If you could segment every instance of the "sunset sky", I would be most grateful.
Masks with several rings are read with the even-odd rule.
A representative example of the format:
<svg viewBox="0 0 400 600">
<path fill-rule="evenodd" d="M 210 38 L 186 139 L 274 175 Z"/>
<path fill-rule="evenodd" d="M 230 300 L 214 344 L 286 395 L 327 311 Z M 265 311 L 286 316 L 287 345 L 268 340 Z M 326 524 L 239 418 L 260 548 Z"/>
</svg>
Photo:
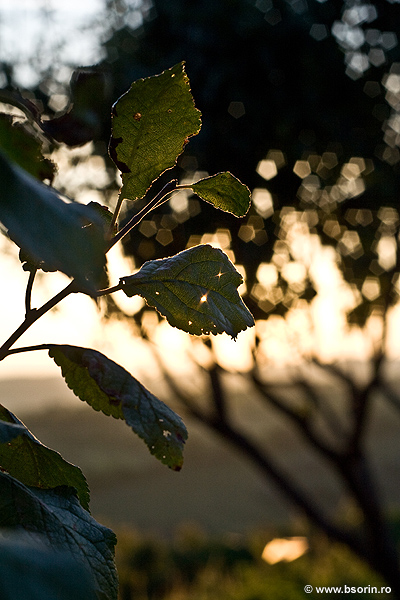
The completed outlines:
<svg viewBox="0 0 400 600">
<path fill-rule="evenodd" d="M 366 358 L 371 350 L 374 336 L 379 338 L 380 324 L 371 322 L 366 335 L 355 329 L 350 332 L 346 326 L 344 311 L 352 300 L 351 295 L 341 279 L 331 253 L 328 249 L 314 248 L 313 266 L 318 283 L 318 294 L 311 303 L 310 309 L 291 310 L 286 319 L 275 317 L 257 323 L 256 327 L 241 333 L 235 343 L 226 335 L 213 337 L 213 344 L 222 366 L 234 371 L 243 371 L 250 367 L 255 331 L 262 338 L 261 349 L 263 364 L 277 367 L 300 362 L 302 355 L 316 354 L 324 360 L 361 359 Z M 137 376 L 155 368 L 151 351 L 130 329 L 125 322 L 116 322 L 106 326 L 94 302 L 81 293 L 65 299 L 57 309 L 46 315 L 28 330 L 15 347 L 45 343 L 64 343 L 93 347 L 120 363 Z M 2 316 L 0 333 L 2 342 L 14 331 L 24 318 L 24 295 L 27 276 L 20 266 L 15 247 L 2 236 L 0 240 L 0 270 L 5 292 L 0 295 L 0 308 Z M 156 331 L 153 338 L 164 352 L 170 367 L 178 366 L 185 371 L 185 358 L 197 353 L 200 362 L 208 363 L 206 350 L 199 352 L 201 345 L 199 340 L 171 327 L 165 321 Z M 0 379 L 17 376 L 40 376 L 59 373 L 45 350 L 10 356 L 0 364 Z M 66 285 L 68 278 L 56 273 L 41 275 L 34 289 L 33 306 L 39 306 Z M 130 266 L 116 249 L 110 257 L 110 265 L 116 282 L 118 277 L 129 273 Z M 115 296 L 116 301 L 122 303 L 125 310 L 134 312 L 142 301 L 139 297 L 128 299 L 119 291 Z M 394 358 L 399 354 L 399 345 L 394 334 L 389 338 L 390 356 Z M 392 330 L 398 330 L 400 311 L 395 309 L 392 316 Z"/>
<path fill-rule="evenodd" d="M 299 238 L 299 245 L 304 255 L 298 257 L 309 264 L 318 288 L 318 294 L 311 304 L 310 309 L 302 308 L 291 311 L 286 320 L 279 317 L 273 317 L 257 324 L 257 333 L 263 340 L 261 347 L 264 362 L 277 365 L 298 361 L 301 356 L 315 352 L 324 360 L 366 358 L 380 332 L 379 323 L 371 321 L 367 337 L 355 328 L 350 332 L 346 327 L 345 312 L 354 302 L 354 297 L 342 280 L 331 249 L 322 247 L 315 236 Z M 33 46 L 43 39 L 43 56 L 51 57 L 54 49 L 61 40 L 74 40 L 64 46 L 62 56 L 67 62 L 89 64 L 99 58 L 98 29 L 93 29 L 95 35 L 79 30 L 98 14 L 104 4 L 102 0 L 70 1 L 66 3 L 56 0 L 2 0 L 0 7 L 0 53 L 4 59 L 16 61 L 19 77 L 29 85 L 35 76 L 35 71 L 25 63 Z M 105 329 L 94 302 L 83 295 L 75 295 L 63 301 L 59 308 L 41 319 L 21 339 L 17 346 L 48 342 L 92 346 L 118 361 L 129 369 L 139 371 L 147 367 L 151 358 L 139 338 L 135 338 L 125 325 L 116 323 Z M 27 276 L 18 263 L 17 252 L 11 243 L 0 237 L 0 271 L 2 279 L 0 338 L 1 344 L 22 321 L 24 316 L 24 295 Z M 256 329 L 239 334 L 238 342 L 233 342 L 225 334 L 212 340 L 222 366 L 243 371 L 251 364 L 251 351 Z M 47 356 L 47 352 L 35 352 L 10 357 L 0 364 L 0 378 L 15 376 L 57 373 L 58 369 Z M 188 336 L 164 324 L 157 333 L 157 340 L 176 364 L 180 364 L 193 348 Z M 51 274 L 40 278 L 33 295 L 34 305 L 40 305 L 66 285 L 68 279 L 59 274 Z M 125 264 L 116 250 L 111 258 L 114 265 L 111 270 L 116 278 L 129 274 L 129 265 Z M 397 357 L 400 352 L 397 336 L 392 332 L 389 337 L 390 356 Z M 397 308 L 393 310 L 390 331 L 395 333 L 400 323 L 400 314 Z M 124 309 L 130 310 L 122 293 L 118 293 L 117 302 L 124 302 Z M 132 312 L 140 300 L 130 299 Z M 49 30 L 43 27 L 50 17 L 52 25 Z M 140 2 L 131 1 L 132 7 L 138 6 Z"/>
</svg>

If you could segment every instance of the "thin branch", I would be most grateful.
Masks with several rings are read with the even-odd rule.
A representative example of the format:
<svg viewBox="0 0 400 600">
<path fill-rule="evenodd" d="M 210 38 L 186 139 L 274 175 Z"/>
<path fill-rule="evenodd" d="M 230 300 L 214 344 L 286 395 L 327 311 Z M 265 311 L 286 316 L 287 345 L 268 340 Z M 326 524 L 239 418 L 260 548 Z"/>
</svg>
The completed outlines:
<svg viewBox="0 0 400 600">
<path fill-rule="evenodd" d="M 159 363 L 161 367 L 163 372 L 163 376 L 174 395 L 179 401 L 188 411 L 191 415 L 203 423 L 207 423 L 209 418 L 202 410 L 198 408 L 197 404 L 193 400 L 193 396 L 186 393 L 182 390 L 175 380 L 167 370 L 161 363 L 158 356 L 157 358 Z"/>
<path fill-rule="evenodd" d="M 118 217 L 122 206 L 123 200 L 124 200 L 121 193 L 120 192 L 115 210 L 113 214 L 112 220 L 109 227 L 108 233 L 109 239 L 111 239 L 113 234 L 114 228 L 117 222 Z"/>
<path fill-rule="evenodd" d="M 119 283 L 112 287 L 101 290 L 98 290 L 96 293 L 96 297 L 100 297 L 106 295 L 108 295 L 117 291 L 120 291 L 122 288 L 122 284 L 120 281 Z"/>
<path fill-rule="evenodd" d="M 303 376 L 297 378 L 295 384 L 301 387 L 307 396 L 311 398 L 314 404 L 318 409 L 325 422 L 333 434 L 340 437 L 343 441 L 348 438 L 343 430 L 343 425 L 338 418 L 329 402 L 320 402 L 320 397 L 314 386 Z"/>
<path fill-rule="evenodd" d="M 307 418 L 299 414 L 292 409 L 275 394 L 273 393 L 272 389 L 259 380 L 257 376 L 253 373 L 252 378 L 253 382 L 262 396 L 267 401 L 284 414 L 295 424 L 298 429 L 307 440 L 324 455 L 334 461 L 337 460 L 338 453 L 324 443 L 317 436 L 310 426 L 309 421 Z"/>
<path fill-rule="evenodd" d="M 219 420 L 223 422 L 227 422 L 228 418 L 228 414 L 226 398 L 222 383 L 221 382 L 221 371 L 226 371 L 215 362 L 214 365 L 208 369 L 208 373 L 211 385 L 213 403 L 215 411 L 215 415 Z"/>
<path fill-rule="evenodd" d="M 346 544 L 353 551 L 368 562 L 371 566 L 382 574 L 394 588 L 393 582 L 398 581 L 398 566 L 396 549 L 391 540 L 379 510 L 374 502 L 370 503 L 369 499 L 364 496 L 367 490 L 358 482 L 352 488 L 356 498 L 360 505 L 366 520 L 363 528 L 356 527 L 351 530 L 342 525 L 338 525 L 322 511 L 313 498 L 309 496 L 293 482 L 291 477 L 282 470 L 271 458 L 267 453 L 261 454 L 258 448 L 243 434 L 226 423 L 216 421 L 205 423 L 231 443 L 236 448 L 256 465 L 265 475 L 269 477 L 291 502 L 304 511 L 305 515 L 334 541 Z M 352 479 L 352 475 L 348 471 L 347 475 Z"/>
<path fill-rule="evenodd" d="M 372 391 L 379 385 L 380 379 L 380 368 L 384 356 L 382 352 L 378 352 L 374 361 L 374 375 L 366 385 L 362 386 L 357 384 L 354 378 L 346 374 L 334 364 L 325 364 L 320 362 L 317 358 L 313 358 L 313 363 L 326 372 L 330 373 L 340 380 L 345 383 L 348 388 L 351 402 L 351 408 L 353 417 L 352 430 L 348 438 L 346 453 L 349 455 L 353 455 L 359 451 L 363 434 L 365 430 L 370 404 Z"/>
<path fill-rule="evenodd" d="M 18 354 L 26 352 L 42 350 L 49 350 L 55 344 L 39 344 L 41 345 L 37 345 L 22 347 L 16 348 L 8 350 L 7 355 L 8 356 L 14 354 Z"/>
<path fill-rule="evenodd" d="M 337 541 L 346 544 L 359 554 L 363 554 L 363 546 L 361 538 L 356 534 L 338 527 L 327 518 L 315 503 L 306 496 L 295 484 L 290 481 L 291 477 L 284 473 L 282 469 L 276 465 L 270 455 L 264 450 L 263 454 L 250 440 L 239 431 L 235 429 L 218 415 L 208 414 L 197 405 L 192 396 L 182 390 L 170 373 L 163 365 L 156 351 L 155 355 L 162 369 L 164 377 L 173 394 L 188 411 L 190 415 L 228 441 L 235 448 L 243 454 L 261 470 L 263 474 L 272 479 L 277 487 L 287 496 L 292 503 L 302 509 L 309 519 L 322 529 L 329 536 Z"/>
<path fill-rule="evenodd" d="M 336 377 L 344 383 L 350 388 L 352 392 L 354 391 L 358 391 L 358 387 L 354 379 L 350 376 L 349 376 L 336 365 L 332 363 L 323 363 L 316 357 L 312 357 L 312 363 L 319 367 L 323 371 L 330 373 Z"/>
<path fill-rule="evenodd" d="M 32 311 L 31 304 L 32 292 L 34 280 L 37 272 L 37 268 L 33 268 L 31 271 L 30 269 L 25 296 L 25 315 L 27 318 L 28 314 Z"/>
<path fill-rule="evenodd" d="M 173 392 L 173 393 L 185 407 L 189 412 L 191 414 L 200 420 L 202 420 L 202 412 L 198 409 L 196 404 L 193 400 L 192 396 L 185 392 L 176 382 L 174 378 L 165 367 L 155 343 L 147 335 L 143 335 L 144 339 L 146 339 L 150 345 L 154 357 L 157 362 L 168 385 Z"/>
<path fill-rule="evenodd" d="M 78 287 L 74 279 L 62 290 L 51 299 L 38 309 L 31 309 L 21 324 L 0 348 L 0 361 L 7 357 L 10 351 L 11 346 L 31 327 L 31 325 L 65 298 L 69 295 L 78 291 Z"/>
<path fill-rule="evenodd" d="M 172 180 L 165 185 L 160 191 L 147 205 L 131 218 L 128 222 L 112 239 L 109 243 L 107 250 L 109 250 L 126 235 L 150 212 L 162 204 L 167 200 L 167 196 L 172 192 L 177 189 L 177 180 Z"/>
<path fill-rule="evenodd" d="M 365 429 L 373 391 L 381 385 L 381 369 L 383 361 L 385 357 L 385 350 L 387 343 L 388 328 L 387 327 L 387 316 L 390 304 L 390 291 L 389 287 L 383 295 L 384 304 L 382 318 L 382 333 L 379 346 L 375 350 L 372 362 L 373 366 L 373 376 L 360 393 L 354 395 L 353 409 L 354 421 L 354 430 L 352 439 L 350 441 L 350 446 L 355 452 L 359 447 L 361 438 Z M 399 254 L 397 254 L 397 264 L 399 260 Z M 396 270 L 393 269 L 392 278 Z"/>
<path fill-rule="evenodd" d="M 374 359 L 374 374 L 372 378 L 364 388 L 353 395 L 353 411 L 354 429 L 349 441 L 348 453 L 353 454 L 357 453 L 360 447 L 362 437 L 366 427 L 369 410 L 372 398 L 372 392 L 379 387 L 381 378 L 380 371 L 383 359 L 384 358 L 383 353 L 381 353 Z"/>
</svg>

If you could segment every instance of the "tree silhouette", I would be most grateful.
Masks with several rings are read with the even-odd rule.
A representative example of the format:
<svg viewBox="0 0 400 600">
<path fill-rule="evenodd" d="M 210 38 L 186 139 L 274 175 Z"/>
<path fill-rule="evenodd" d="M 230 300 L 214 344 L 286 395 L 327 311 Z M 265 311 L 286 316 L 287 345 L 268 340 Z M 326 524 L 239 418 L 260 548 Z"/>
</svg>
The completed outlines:
<svg viewBox="0 0 400 600">
<path fill-rule="evenodd" d="M 179 163 L 182 178 L 192 171 L 232 169 L 253 189 L 267 188 L 272 207 L 255 201 L 251 212 L 239 224 L 204 207 L 198 215 L 173 224 L 167 249 L 173 251 L 206 228 L 213 233 L 229 228 L 234 259 L 245 268 L 247 289 L 246 302 L 258 320 L 287 313 L 302 300 L 310 303 L 318 289 L 307 265 L 301 284 L 291 282 L 284 273 L 287 265 L 299 262 L 292 245 L 291 224 L 300 224 L 334 250 L 343 276 L 358 296 L 347 320 L 363 328 L 371 315 L 380 317 L 384 333 L 372 352 L 370 378 L 363 385 L 336 365 L 324 364 L 312 355 L 310 368 L 293 378 L 295 397 L 288 396 L 266 381 L 258 360 L 260 339 L 256 340 L 254 367 L 249 375 L 260 398 L 298 430 L 316 454 L 326 457 L 328 468 L 339 477 L 346 494 L 357 507 L 361 516 L 358 525 L 346 526 L 334 515 L 326 513 L 311 490 L 304 490 L 294 478 L 286 475 L 271 452 L 253 440 L 233 418 L 222 375 L 224 371 L 215 358 L 205 375 L 209 380 L 210 395 L 208 408 L 184 389 L 164 367 L 165 375 L 173 393 L 190 413 L 237 448 L 315 523 L 333 539 L 345 543 L 379 572 L 400 597 L 398 550 L 368 455 L 368 428 L 378 390 L 397 411 L 399 402 L 384 376 L 388 311 L 397 301 L 396 280 L 399 267 L 397 240 L 399 221 L 397 212 L 399 155 L 397 126 L 399 49 L 395 32 L 400 21 L 400 8 L 396 3 L 322 2 L 267 2 L 225 1 L 217 3 L 204 0 L 189 7 L 183 0 L 170 3 L 153 2 L 154 13 L 137 33 L 125 26 L 114 32 L 105 45 L 109 58 L 100 65 L 112 82 L 115 96 L 131 76 L 147 76 L 185 57 L 198 105 L 205 113 L 203 134 Z M 144 246 L 147 231 L 126 243 L 125 250 L 139 263 L 166 250 L 155 236 L 161 222 L 154 221 L 154 237 Z M 340 414 L 309 378 L 311 367 L 321 371 L 344 390 Z M 272 290 L 260 277 L 259 266 L 272 262 L 278 274 Z M 174 211 L 166 207 L 165 214 L 175 219 Z M 383 254 L 384 243 L 392 249 Z"/>
</svg>

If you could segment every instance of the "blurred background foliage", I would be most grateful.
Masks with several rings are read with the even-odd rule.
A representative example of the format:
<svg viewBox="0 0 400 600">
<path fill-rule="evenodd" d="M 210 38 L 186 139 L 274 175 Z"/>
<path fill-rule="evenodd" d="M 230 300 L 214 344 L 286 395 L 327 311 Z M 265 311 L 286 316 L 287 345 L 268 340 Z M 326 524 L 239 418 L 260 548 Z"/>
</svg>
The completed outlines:
<svg viewBox="0 0 400 600">
<path fill-rule="evenodd" d="M 278 600 L 299 600 L 304 598 L 305 585 L 320 586 L 346 586 L 366 589 L 355 593 L 349 593 L 348 598 L 379 598 L 369 590 L 374 586 L 379 590 L 385 584 L 370 570 L 343 546 L 329 544 L 325 537 L 312 534 L 309 551 L 296 560 L 287 559 L 270 565 L 263 557 L 266 540 L 273 538 L 282 540 L 291 538 L 276 538 L 280 531 L 260 531 L 243 536 L 228 535 L 211 538 L 194 526 L 186 526 L 176 533 L 175 538 L 168 542 L 152 537 L 144 537 L 128 529 L 118 530 L 117 563 L 120 580 L 120 600 L 179 600 L 190 597 L 194 600 L 208 600 L 219 598 L 230 600 L 268 600 L 272 597 Z M 323 598 L 333 597 L 330 592 L 318 594 Z"/>
</svg>

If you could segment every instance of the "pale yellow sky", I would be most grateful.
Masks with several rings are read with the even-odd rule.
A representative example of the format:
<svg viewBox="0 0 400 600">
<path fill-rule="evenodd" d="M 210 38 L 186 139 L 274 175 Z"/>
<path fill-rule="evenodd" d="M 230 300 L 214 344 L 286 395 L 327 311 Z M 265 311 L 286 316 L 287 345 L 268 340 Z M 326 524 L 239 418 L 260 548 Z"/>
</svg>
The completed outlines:
<svg viewBox="0 0 400 600">
<path fill-rule="evenodd" d="M 371 322 L 366 335 L 356 329 L 349 331 L 346 325 L 344 309 L 351 305 L 352 297 L 342 280 L 330 250 L 313 247 L 313 273 L 319 282 L 317 295 L 309 309 L 300 308 L 289 312 L 286 320 L 273 316 L 268 320 L 258 322 L 256 327 L 241 333 L 235 343 L 226 335 L 213 337 L 213 345 L 222 366 L 233 371 L 246 371 L 251 364 L 251 352 L 256 331 L 261 338 L 260 355 L 262 363 L 279 366 L 300 362 L 302 356 L 315 352 L 324 360 L 366 359 L 372 350 L 374 337 L 379 338 L 380 328 L 378 322 Z M 30 328 L 15 346 L 22 346 L 46 343 L 64 343 L 96 348 L 140 378 L 145 372 L 155 374 L 157 370 L 151 350 L 130 329 L 125 322 L 116 322 L 106 326 L 101 320 L 97 307 L 91 299 L 81 294 L 75 294 L 62 302 L 57 309 L 46 315 Z M 17 258 L 17 248 L 2 236 L 0 242 L 0 273 L 6 292 L 0 295 L 0 309 L 2 317 L 0 325 L 0 340 L 2 344 L 24 318 L 24 298 L 27 275 L 22 269 Z M 156 331 L 154 339 L 163 351 L 169 366 L 186 370 L 185 358 L 194 354 L 207 365 L 207 353 L 200 341 L 164 323 Z M 44 350 L 7 357 L 0 365 L 0 379 L 16 377 L 56 375 L 60 372 Z M 34 289 L 33 306 L 40 305 L 65 286 L 69 279 L 56 273 L 43 275 Z M 399 358 L 400 348 L 396 334 L 400 326 L 400 311 L 397 306 L 392 312 L 389 339 L 389 357 Z M 117 247 L 110 256 L 110 267 L 116 284 L 119 277 L 131 273 L 131 265 L 121 255 Z M 116 301 L 122 303 L 125 310 L 133 312 L 143 301 L 137 297 L 128 300 L 121 291 L 115 295 Z"/>
<path fill-rule="evenodd" d="M 82 294 L 74 294 L 62 301 L 57 308 L 43 316 L 24 334 L 14 347 L 28 346 L 44 343 L 54 343 L 93 347 L 101 351 L 107 351 L 109 357 L 117 359 L 128 368 L 132 367 L 131 353 L 135 351 L 138 341 L 134 339 L 126 326 L 105 327 L 100 318 L 100 314 L 93 300 Z M 24 302 L 27 274 L 22 269 L 18 259 L 18 249 L 3 236 L 0 236 L 0 271 L 4 293 L 0 295 L 0 309 L 2 317 L 0 324 L 0 344 L 4 342 L 20 324 L 24 317 Z M 0 379 L 16 376 L 40 376 L 58 373 L 58 369 L 47 355 L 47 351 L 36 351 L 8 357 L 0 363 Z M 42 274 L 34 287 L 32 306 L 40 306 L 66 285 L 69 281 L 67 277 L 59 273 Z M 118 264 L 122 270 L 121 275 L 129 275 L 129 265 L 119 265 L 122 259 L 117 251 L 111 259 L 113 265 Z M 142 369 L 143 348 L 138 353 L 137 361 Z M 135 297 L 130 303 L 133 310 L 141 300 Z M 113 339 L 118 338 L 119 343 L 113 343 Z M 124 301 L 122 292 L 120 300 Z"/>
</svg>

